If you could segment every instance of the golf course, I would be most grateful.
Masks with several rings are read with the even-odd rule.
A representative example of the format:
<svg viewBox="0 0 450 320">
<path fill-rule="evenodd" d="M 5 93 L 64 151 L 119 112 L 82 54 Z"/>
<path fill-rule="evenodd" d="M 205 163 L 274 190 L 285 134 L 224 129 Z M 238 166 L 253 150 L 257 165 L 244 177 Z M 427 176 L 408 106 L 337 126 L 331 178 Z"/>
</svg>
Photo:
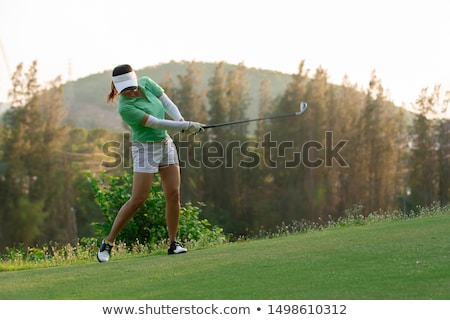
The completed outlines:
<svg viewBox="0 0 450 320">
<path fill-rule="evenodd" d="M 39 300 L 156 299 L 235 300 L 273 299 L 306 300 L 314 299 L 327 300 L 450 300 L 450 214 L 444 213 L 435 215 L 358 225 L 330 228 L 268 239 L 241 241 L 204 249 L 192 250 L 186 254 L 171 256 L 162 253 L 125 259 L 115 259 L 113 255 L 109 263 L 99 264 L 93 256 L 92 263 L 77 264 L 67 266 L 0 272 L 0 299 L 5 300 L 35 299 Z"/>
</svg>

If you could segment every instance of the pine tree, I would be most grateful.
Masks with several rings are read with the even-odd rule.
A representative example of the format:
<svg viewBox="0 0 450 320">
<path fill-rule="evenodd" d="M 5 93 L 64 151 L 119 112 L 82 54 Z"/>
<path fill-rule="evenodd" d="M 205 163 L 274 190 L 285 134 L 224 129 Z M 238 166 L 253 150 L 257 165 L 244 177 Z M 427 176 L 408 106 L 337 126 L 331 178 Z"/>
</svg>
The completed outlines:
<svg viewBox="0 0 450 320">
<path fill-rule="evenodd" d="M 204 184 L 201 168 L 201 154 L 200 150 L 201 142 L 205 140 L 205 134 L 187 136 L 182 134 L 174 134 L 174 139 L 178 146 L 180 161 L 182 181 L 182 197 L 185 202 L 194 202 L 201 201 L 203 196 Z M 177 76 L 181 87 L 174 89 L 174 102 L 178 105 L 183 116 L 187 120 L 194 121 L 202 123 L 206 123 L 207 114 L 206 109 L 206 94 L 205 90 L 198 91 L 201 86 L 201 71 L 193 60 L 186 67 L 186 74 Z"/>
<path fill-rule="evenodd" d="M 438 199 L 438 170 L 439 166 L 436 145 L 436 135 L 432 120 L 426 117 L 436 113 L 435 107 L 439 104 L 439 86 L 436 86 L 429 95 L 428 88 L 424 88 L 421 92 L 415 103 L 415 107 L 418 112 L 414 119 L 410 129 L 411 141 L 410 174 L 409 176 L 410 200 L 413 211 L 418 206 L 428 206 Z"/>
<path fill-rule="evenodd" d="M 36 108 L 38 91 L 36 62 L 34 62 L 27 72 L 23 72 L 23 64 L 19 64 L 12 78 L 13 87 L 9 94 L 11 102 L 11 108 L 4 114 L 3 141 L 3 162 L 5 169 L 0 184 L 3 192 L 0 194 L 3 210 L 1 210 L 0 243 L 2 247 L 22 243 L 28 244 L 43 234 L 44 221 L 49 212 L 45 212 L 43 200 L 33 196 L 33 186 L 37 178 L 37 169 L 30 160 L 33 156 L 34 144 L 39 137 L 39 133 L 34 128 L 40 124 L 35 121 L 39 121 L 40 111 Z"/>
<path fill-rule="evenodd" d="M 308 126 L 305 135 L 308 141 L 320 142 L 321 148 L 311 148 L 305 151 L 309 154 L 303 154 L 303 160 L 311 159 L 311 163 L 303 163 L 306 168 L 304 178 L 303 192 L 306 196 L 307 206 L 310 219 L 316 219 L 324 213 L 332 210 L 333 204 L 333 194 L 335 190 L 334 181 L 331 174 L 332 170 L 332 166 L 325 164 L 325 149 L 326 145 L 325 136 L 325 132 L 331 132 L 328 125 L 331 115 L 328 111 L 330 110 L 330 87 L 328 83 L 328 76 L 327 71 L 321 67 L 317 68 L 313 77 L 308 83 L 307 88 L 306 98 L 308 102 L 312 107 L 309 111 L 313 122 Z"/>
<path fill-rule="evenodd" d="M 247 69 L 243 63 L 239 63 L 237 67 L 229 72 L 227 78 L 227 82 L 226 89 L 227 99 L 229 103 L 229 121 L 241 120 L 246 118 L 246 113 L 250 100 L 248 94 L 249 88 L 249 84 L 247 76 Z M 239 135 L 245 135 L 247 131 L 248 124 L 242 124 L 238 126 L 233 126 L 228 129 L 233 131 Z"/>
<path fill-rule="evenodd" d="M 302 115 L 301 118 L 295 117 L 278 120 L 274 120 L 268 123 L 269 135 L 266 135 L 262 146 L 264 150 L 264 162 L 267 168 L 267 174 L 273 176 L 274 192 L 277 196 L 269 206 L 273 221 L 280 221 L 300 220 L 308 217 L 310 208 L 307 200 L 307 196 L 304 191 L 305 179 L 307 169 L 302 160 L 302 147 L 311 135 L 311 127 L 314 126 L 313 120 L 314 106 L 310 105 L 309 110 Z M 305 68 L 304 60 L 300 62 L 298 69 L 298 73 L 292 75 L 292 79 L 282 96 L 281 96 L 274 102 L 273 114 L 283 114 L 291 113 L 298 110 L 301 101 L 308 101 L 307 93 L 309 78 L 308 74 L 309 70 Z"/>
<path fill-rule="evenodd" d="M 206 91 L 201 89 L 201 71 L 195 61 L 187 63 L 185 75 L 177 75 L 179 81 L 180 87 L 174 90 L 174 95 L 177 105 L 179 105 L 185 119 L 203 123 L 205 123 L 207 119 L 206 104 Z"/>
<path fill-rule="evenodd" d="M 64 146 L 67 132 L 60 124 L 64 115 L 62 87 L 58 78 L 47 88 L 41 88 L 37 83 L 37 63 L 33 62 L 26 74 L 20 64 L 12 78 L 14 86 L 10 93 L 11 107 L 4 117 L 3 147 L 4 151 L 3 160 L 6 167 L 2 181 L 2 189 L 9 191 L 2 195 L 5 209 L 3 213 L 6 223 L 1 226 L 5 228 L 2 241 L 7 244 L 20 243 L 29 244 L 34 241 L 68 241 L 76 239 L 76 225 L 74 217 L 71 211 L 72 197 L 71 181 L 72 177 L 71 166 L 69 160 L 61 151 Z"/>
<path fill-rule="evenodd" d="M 259 91 L 259 113 L 258 117 L 261 118 L 267 115 L 268 111 L 270 111 L 272 102 L 271 93 L 270 79 L 267 77 L 265 77 L 260 84 Z M 262 138 L 266 131 L 266 121 L 258 121 L 257 123 L 256 134 L 257 138 Z"/>
<path fill-rule="evenodd" d="M 217 128 L 207 133 L 208 140 L 203 147 L 203 161 L 205 181 L 205 201 L 213 206 L 212 211 L 216 208 L 220 212 L 214 212 L 214 217 L 221 217 L 217 223 L 227 228 L 233 221 L 239 221 L 240 225 L 234 227 L 243 230 L 247 225 L 244 214 L 245 210 L 246 196 L 244 188 L 245 177 L 241 177 L 243 173 L 239 167 L 241 142 L 245 139 L 247 134 L 246 125 L 237 125 Z M 217 123 L 242 119 L 245 115 L 248 104 L 248 91 L 247 68 L 241 63 L 236 69 L 226 72 L 224 62 L 217 64 L 213 77 L 209 81 L 208 99 L 210 106 L 209 114 L 211 123 Z"/>
<path fill-rule="evenodd" d="M 207 96 L 210 106 L 209 115 L 209 119 L 211 123 L 217 123 L 229 121 L 229 117 L 230 107 L 229 102 L 227 98 L 227 92 L 226 85 L 227 75 L 224 68 L 226 63 L 220 62 L 215 68 L 213 77 L 209 79 L 208 84 L 208 91 Z"/>
<path fill-rule="evenodd" d="M 368 87 L 365 104 L 358 126 L 359 131 L 355 141 L 358 146 L 358 159 L 355 161 L 356 171 L 354 172 L 356 181 L 360 191 L 360 201 L 366 208 L 366 212 L 371 212 L 380 208 L 389 209 L 396 207 L 396 197 L 401 190 L 401 186 L 396 182 L 400 179 L 397 169 L 399 165 L 400 155 L 398 151 L 402 135 L 401 133 L 402 129 L 401 118 L 399 114 L 395 113 L 393 104 L 388 101 L 384 95 L 384 90 L 380 80 L 373 71 Z"/>
</svg>

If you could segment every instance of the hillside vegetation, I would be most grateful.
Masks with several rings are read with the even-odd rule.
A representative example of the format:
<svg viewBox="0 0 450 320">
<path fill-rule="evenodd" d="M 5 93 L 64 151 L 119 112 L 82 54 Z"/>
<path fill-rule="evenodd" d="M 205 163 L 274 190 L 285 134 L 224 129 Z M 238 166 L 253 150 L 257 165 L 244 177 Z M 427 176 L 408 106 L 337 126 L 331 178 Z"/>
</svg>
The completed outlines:
<svg viewBox="0 0 450 320">
<path fill-rule="evenodd" d="M 232 238 L 249 237 L 277 232 L 286 225 L 308 221 L 324 224 L 347 215 L 348 211 L 356 211 L 362 216 L 395 209 L 406 215 L 415 215 L 421 207 L 446 206 L 450 198 L 450 120 L 436 117 L 449 101 L 442 98 L 439 86 L 419 92 L 415 105 L 417 113 L 413 114 L 395 106 L 386 94 L 381 81 L 374 72 L 369 76 L 367 89 L 362 90 L 345 78 L 340 86 L 330 82 L 326 69 L 307 70 L 302 60 L 296 74 L 287 75 L 271 71 L 249 69 L 244 64 L 230 65 L 223 62 L 212 64 L 192 62 L 170 63 L 137 71 L 139 75 L 149 75 L 161 84 L 180 108 L 185 119 L 214 124 L 273 114 L 291 114 L 298 109 L 300 101 L 307 101 L 309 108 L 301 116 L 209 129 L 195 136 L 171 132 L 178 149 L 181 169 L 181 204 L 203 204 L 200 219 L 205 219 Z M 52 242 L 73 244 L 82 238 L 102 238 L 106 229 L 97 227 L 114 215 L 118 209 L 112 207 L 107 218 L 97 202 L 86 173 L 96 177 L 106 171 L 108 176 L 119 177 L 132 173 L 129 133 L 120 120 L 115 105 L 106 105 L 105 97 L 110 89 L 110 70 L 63 85 L 60 79 L 44 87 L 37 82 L 38 65 L 35 61 L 27 71 L 20 64 L 14 74 L 11 107 L 3 115 L 0 157 L 0 248 L 41 245 Z M 118 208 L 125 202 L 131 186 L 126 184 L 121 193 L 110 195 L 118 200 Z M 140 238 L 141 242 L 159 235 L 153 233 Z M 151 225 L 151 229 L 164 228 L 164 225 Z M 153 209 L 142 214 L 154 215 Z"/>
</svg>

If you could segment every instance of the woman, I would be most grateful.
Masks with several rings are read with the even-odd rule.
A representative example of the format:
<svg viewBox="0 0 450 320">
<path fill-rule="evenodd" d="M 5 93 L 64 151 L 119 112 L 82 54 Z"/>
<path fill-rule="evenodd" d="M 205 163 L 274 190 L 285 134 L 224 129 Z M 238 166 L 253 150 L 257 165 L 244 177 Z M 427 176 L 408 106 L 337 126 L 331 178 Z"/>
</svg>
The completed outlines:
<svg viewBox="0 0 450 320">
<path fill-rule="evenodd" d="M 180 213 L 180 172 L 177 153 L 174 143 L 167 133 L 167 129 L 181 130 L 187 134 L 195 134 L 204 130 L 201 123 L 184 120 L 178 108 L 170 99 L 159 85 L 148 77 L 138 78 L 130 65 L 120 65 L 113 69 L 111 90 L 107 100 L 112 103 L 119 96 L 118 111 L 123 120 L 129 125 L 132 130 L 133 182 L 131 198 L 122 206 L 117 215 L 109 234 L 103 240 L 97 255 L 98 261 L 103 262 L 109 261 L 114 242 L 118 234 L 145 202 L 151 189 L 154 173 L 159 172 L 166 201 L 166 220 L 170 245 L 168 249 L 168 254 L 179 254 L 187 251 L 176 239 Z M 165 111 L 173 120 L 164 120 Z"/>
</svg>

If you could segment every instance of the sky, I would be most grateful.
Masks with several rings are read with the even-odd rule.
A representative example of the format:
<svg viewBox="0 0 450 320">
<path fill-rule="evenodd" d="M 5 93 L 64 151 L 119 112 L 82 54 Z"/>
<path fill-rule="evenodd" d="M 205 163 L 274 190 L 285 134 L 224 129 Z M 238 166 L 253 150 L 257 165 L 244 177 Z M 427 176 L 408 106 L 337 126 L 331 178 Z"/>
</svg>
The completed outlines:
<svg viewBox="0 0 450 320">
<path fill-rule="evenodd" d="M 37 60 L 39 81 L 45 83 L 61 75 L 64 82 L 112 69 L 117 65 L 127 63 L 137 69 L 172 61 L 183 61 L 242 63 L 248 67 L 279 71 L 290 74 L 297 73 L 300 62 L 304 60 L 312 76 L 318 67 L 326 69 L 331 83 L 341 84 L 345 75 L 362 90 L 366 89 L 373 70 L 381 81 L 388 97 L 397 104 L 408 106 L 415 101 L 423 88 L 441 85 L 442 91 L 450 90 L 450 0 L 416 0 L 406 1 L 384 0 L 371 1 L 359 0 L 178 0 L 136 0 L 132 1 L 106 0 L 82 0 L 72 1 L 50 0 L 0 0 L 0 101 L 7 101 L 7 91 L 11 88 L 10 75 L 21 62 L 27 69 L 33 60 Z"/>
</svg>

